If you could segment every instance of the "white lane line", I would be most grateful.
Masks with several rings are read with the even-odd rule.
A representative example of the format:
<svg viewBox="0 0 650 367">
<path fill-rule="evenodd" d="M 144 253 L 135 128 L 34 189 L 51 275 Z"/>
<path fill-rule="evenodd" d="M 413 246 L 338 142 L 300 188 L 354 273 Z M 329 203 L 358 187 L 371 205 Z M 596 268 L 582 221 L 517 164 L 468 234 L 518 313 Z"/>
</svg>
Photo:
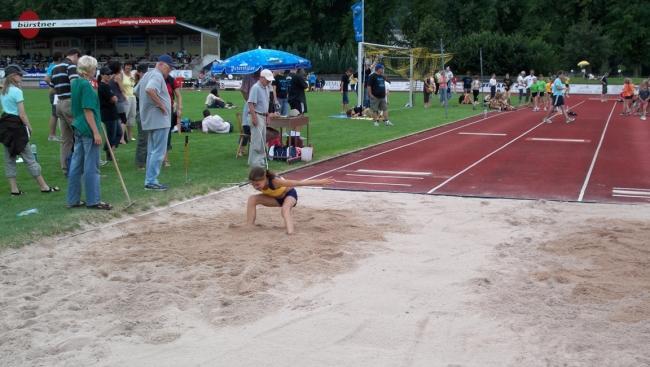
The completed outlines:
<svg viewBox="0 0 650 367">
<path fill-rule="evenodd" d="M 628 190 L 612 190 L 612 194 L 617 194 L 632 195 L 645 196 L 650 197 L 650 192 L 646 191 Z"/>
<path fill-rule="evenodd" d="M 489 133 L 471 132 L 460 132 L 457 134 L 462 135 L 467 135 L 486 136 L 507 136 L 507 134 L 503 133 Z"/>
<path fill-rule="evenodd" d="M 510 141 L 504 145 L 485 156 L 480 159 L 464 169 L 430 190 L 426 193 L 431 194 L 456 178 L 490 157 L 500 151 L 504 149 L 518 140 L 529 133 L 545 123 L 544 120 L 533 127 Z M 574 108 L 585 102 L 583 101 L 570 108 Z M 560 114 L 556 114 L 551 117 L 552 118 Z"/>
<path fill-rule="evenodd" d="M 362 181 L 364 182 L 356 181 L 355 181 L 335 180 L 336 183 L 346 183 L 353 184 L 372 185 L 377 185 L 396 186 L 404 186 L 408 187 L 412 186 L 411 184 L 407 184 L 389 183 L 378 183 L 368 182 Z"/>
<path fill-rule="evenodd" d="M 396 171 L 378 170 L 362 169 L 358 169 L 355 171 L 360 173 L 379 174 L 396 174 L 400 175 L 417 176 L 430 176 L 433 174 L 430 172 L 424 172 L 402 171 Z"/>
<path fill-rule="evenodd" d="M 622 190 L 630 190 L 639 191 L 650 192 L 650 189 L 640 188 L 627 188 L 617 187 L 613 187 L 612 189 L 613 191 Z"/>
<path fill-rule="evenodd" d="M 487 117 L 478 120 L 443 132 L 435 135 L 420 139 L 416 141 L 393 148 L 358 160 L 329 170 L 307 178 L 308 179 L 313 179 L 325 175 L 343 168 L 345 168 L 363 161 L 365 161 L 390 152 L 406 147 L 446 134 L 486 120 L 495 117 L 514 112 L 516 111 L 508 111 L 500 114 Z M 449 124 L 452 124 L 463 120 L 450 122 Z M 439 128 L 448 125 L 448 124 L 437 127 Z"/>
<path fill-rule="evenodd" d="M 630 195 L 614 194 L 611 196 L 616 197 L 621 197 L 634 198 L 638 198 L 650 200 L 650 197 L 648 196 L 644 196 Z"/>
<path fill-rule="evenodd" d="M 570 139 L 550 138 L 528 138 L 525 140 L 530 141 L 536 141 L 557 142 L 561 142 L 580 143 L 587 143 L 591 142 L 591 140 L 585 139 Z"/>
<path fill-rule="evenodd" d="M 387 178 L 404 179 L 419 180 L 423 180 L 424 178 L 425 177 L 420 177 L 400 176 L 380 175 L 374 175 L 354 174 L 346 174 L 346 176 L 365 177 Z"/>
<path fill-rule="evenodd" d="M 597 159 L 600 150 L 603 143 L 604 139 L 609 123 L 610 122 L 617 104 L 614 104 L 612 108 L 604 128 L 598 145 L 595 152 L 589 169 L 586 176 L 578 198 L 579 202 L 583 201 L 585 193 Z"/>
</svg>

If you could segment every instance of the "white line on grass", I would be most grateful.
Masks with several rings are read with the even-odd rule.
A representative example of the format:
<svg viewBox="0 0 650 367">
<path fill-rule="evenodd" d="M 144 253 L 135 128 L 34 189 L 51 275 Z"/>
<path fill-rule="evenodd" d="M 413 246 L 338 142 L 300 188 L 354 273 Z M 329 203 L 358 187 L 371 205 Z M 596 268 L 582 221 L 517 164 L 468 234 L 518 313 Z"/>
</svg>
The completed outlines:
<svg viewBox="0 0 650 367">
<path fill-rule="evenodd" d="M 433 193 L 467 171 L 474 167 L 495 154 L 500 151 L 504 149 L 518 140 L 522 137 L 534 130 L 540 126 L 546 123 L 542 121 L 530 129 L 518 136 L 499 148 L 488 154 L 464 169 L 456 174 L 452 176 L 427 192 L 429 194 Z M 572 109 L 583 103 L 584 101 L 573 106 Z M 553 116 L 552 115 L 551 119 L 559 115 L 557 114 Z"/>
<path fill-rule="evenodd" d="M 597 147 L 590 166 L 585 179 L 578 198 L 579 202 L 583 201 L 585 193 L 597 159 L 600 150 L 610 121 L 613 115 L 617 103 L 614 103 L 602 133 L 599 143 Z"/>
<path fill-rule="evenodd" d="M 376 157 L 393 151 L 425 141 L 460 129 L 489 119 L 497 116 L 501 116 L 516 111 L 508 111 L 500 114 L 487 117 L 478 120 L 443 132 L 435 135 L 420 139 L 416 141 L 393 148 L 386 151 L 375 154 L 335 168 L 329 170 L 307 178 L 308 179 L 313 179 L 350 166 Z M 454 121 L 444 125 L 439 126 L 436 128 L 441 128 L 448 125 L 461 121 L 468 118 L 465 118 L 460 120 Z"/>
</svg>

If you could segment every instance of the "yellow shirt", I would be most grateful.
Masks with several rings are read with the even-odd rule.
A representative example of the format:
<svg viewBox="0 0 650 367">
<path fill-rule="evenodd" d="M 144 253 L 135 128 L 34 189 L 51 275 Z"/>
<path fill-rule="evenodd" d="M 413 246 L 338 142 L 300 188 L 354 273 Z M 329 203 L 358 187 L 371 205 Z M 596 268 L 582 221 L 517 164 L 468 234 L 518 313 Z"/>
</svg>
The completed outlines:
<svg viewBox="0 0 650 367">
<path fill-rule="evenodd" d="M 552 89 L 552 84 L 551 82 L 547 82 L 546 85 L 546 93 L 551 93 Z"/>
<path fill-rule="evenodd" d="M 279 187 L 277 188 L 273 187 L 272 179 L 269 179 L 268 182 L 267 188 L 261 190 L 262 194 L 274 198 L 282 198 L 289 189 L 288 187 Z"/>
<path fill-rule="evenodd" d="M 123 90 L 125 97 L 129 98 L 134 96 L 134 89 L 135 81 L 133 77 L 124 73 L 122 73 L 122 84 Z"/>
</svg>

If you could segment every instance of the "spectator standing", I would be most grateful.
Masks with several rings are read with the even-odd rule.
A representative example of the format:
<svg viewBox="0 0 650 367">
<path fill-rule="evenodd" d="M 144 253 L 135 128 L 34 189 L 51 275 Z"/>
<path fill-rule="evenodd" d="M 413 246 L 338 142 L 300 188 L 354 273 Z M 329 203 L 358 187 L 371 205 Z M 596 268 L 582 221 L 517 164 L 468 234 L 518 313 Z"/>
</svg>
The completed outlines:
<svg viewBox="0 0 650 367">
<path fill-rule="evenodd" d="M 41 174 L 41 167 L 34 156 L 29 143 L 32 128 L 25 109 L 23 93 L 20 87 L 24 72 L 18 65 L 10 64 L 4 69 L 5 77 L 2 90 L 0 94 L 0 102 L 3 112 L 0 118 L 0 140 L 4 146 L 5 174 L 10 184 L 11 195 L 18 196 L 24 194 L 17 186 L 16 176 L 17 172 L 16 158 L 19 154 L 25 163 L 28 171 L 37 182 L 40 187 L 41 192 L 48 193 L 59 191 L 58 187 L 48 185 Z"/>
<path fill-rule="evenodd" d="M 179 134 L 181 133 L 180 121 L 182 117 L 182 103 L 181 86 L 179 83 L 179 79 L 176 79 L 170 75 L 166 76 L 165 81 L 168 92 L 171 97 L 172 108 L 170 116 L 170 125 L 167 142 L 167 150 L 166 150 L 163 162 L 165 167 L 170 167 L 171 165 L 168 159 L 168 155 L 172 148 L 172 130 L 176 127 Z"/>
<path fill-rule="evenodd" d="M 168 189 L 167 185 L 160 184 L 158 178 L 166 150 L 168 134 L 169 134 L 172 104 L 170 95 L 166 87 L 165 79 L 176 66 L 169 55 L 160 55 L 154 69 L 146 73 L 136 87 L 136 95 L 138 95 L 141 120 L 143 130 L 147 131 L 148 136 L 147 149 L 146 172 L 144 184 L 145 190 L 163 191 Z"/>
<path fill-rule="evenodd" d="M 497 86 L 496 74 L 492 74 L 490 79 L 489 81 L 490 93 L 490 97 L 491 99 L 495 98 Z"/>
<path fill-rule="evenodd" d="M 435 90 L 434 93 L 435 94 L 437 95 L 440 88 L 440 82 L 442 75 L 441 71 L 437 71 L 434 75 Z"/>
<path fill-rule="evenodd" d="M 526 85 L 525 80 L 525 71 L 521 71 L 518 77 L 517 78 L 517 86 L 519 94 L 519 100 L 518 104 L 521 105 L 525 94 Z"/>
<path fill-rule="evenodd" d="M 646 79 L 640 83 L 639 90 L 639 97 L 640 107 L 639 105 L 640 113 L 640 119 L 646 121 L 647 109 L 650 98 L 650 80 Z"/>
<path fill-rule="evenodd" d="M 606 100 L 606 96 L 608 92 L 608 77 L 609 75 L 607 71 L 602 77 L 600 80 L 602 88 L 601 95 L 601 102 L 605 102 Z"/>
<path fill-rule="evenodd" d="M 386 100 L 386 90 L 385 79 L 383 75 L 384 69 L 383 64 L 377 64 L 375 67 L 375 72 L 369 76 L 368 81 L 367 90 L 370 101 L 370 107 L 373 113 L 374 126 L 379 126 L 378 119 L 381 112 L 383 120 L 386 126 L 390 126 L 394 125 L 388 120 L 388 112 Z"/>
<path fill-rule="evenodd" d="M 109 85 L 113 93 L 118 99 L 116 105 L 120 125 L 119 144 L 126 144 L 125 136 L 126 132 L 127 118 L 126 114 L 128 109 L 128 102 L 123 91 L 122 80 L 122 72 L 123 72 L 121 63 L 117 61 L 111 61 L 108 65 L 112 72 L 112 76 L 109 81 Z"/>
<path fill-rule="evenodd" d="M 434 91 L 434 87 L 433 76 L 425 78 L 423 85 L 423 98 L 424 108 L 430 108 L 431 104 L 430 100 L 431 96 L 431 95 Z"/>
<path fill-rule="evenodd" d="M 113 161 L 109 151 L 109 145 L 114 150 L 116 149 L 120 142 L 122 130 L 121 132 L 120 120 L 117 107 L 118 99 L 110 85 L 110 82 L 114 74 L 110 67 L 105 66 L 100 69 L 100 74 L 98 78 L 98 92 L 101 115 L 101 121 L 103 122 L 106 129 L 107 137 L 104 147 L 106 158 L 102 165 L 109 161 Z"/>
<path fill-rule="evenodd" d="M 290 73 L 289 69 L 284 71 L 284 72 L 275 76 L 275 81 L 274 79 L 273 84 L 277 101 L 280 106 L 280 110 L 278 112 L 283 116 L 287 116 L 289 109 L 288 97 L 289 89 L 289 85 L 290 79 L 286 79 Z"/>
<path fill-rule="evenodd" d="M 502 83 L 503 83 L 504 90 L 505 94 L 505 98 L 510 99 L 510 93 L 511 87 L 513 83 L 512 79 L 510 77 L 509 73 L 506 73 Z"/>
<path fill-rule="evenodd" d="M 340 91 L 342 95 L 342 110 L 344 114 L 348 109 L 349 99 L 348 95 L 350 80 L 351 75 L 352 76 L 353 72 L 352 68 L 348 68 L 345 73 L 341 76 L 340 87 Z"/>
<path fill-rule="evenodd" d="M 54 68 L 57 64 L 61 62 L 63 56 L 61 52 L 54 52 L 52 62 L 47 66 L 45 80 L 49 87 L 49 99 L 51 107 L 51 112 L 48 125 L 49 127 L 49 132 L 48 141 L 54 141 L 59 142 L 62 140 L 56 134 L 58 116 L 57 118 L 56 107 L 57 102 L 56 99 L 56 94 L 52 80 L 52 72 Z"/>
<path fill-rule="evenodd" d="M 245 75 L 242 81 L 240 91 L 244 100 L 244 106 L 242 112 L 242 127 L 243 131 L 246 136 L 241 136 L 241 149 L 245 149 L 248 144 L 249 137 L 251 136 L 251 130 L 250 125 L 251 123 L 249 110 L 248 99 L 252 86 L 258 81 L 260 74 L 259 70 L 253 74 Z M 239 156 L 243 156 L 243 151 L 239 150 L 237 154 Z M 287 79 L 291 80 L 291 76 L 287 76 Z"/>
<path fill-rule="evenodd" d="M 529 75 L 525 76 L 524 80 L 526 88 L 526 96 L 525 101 L 527 104 L 532 101 L 531 100 L 531 92 L 532 94 L 531 87 L 534 81 L 532 80 L 535 76 L 535 73 L 533 69 L 531 69 Z"/>
<path fill-rule="evenodd" d="M 621 115 L 628 115 L 632 113 L 631 109 L 632 105 L 632 101 L 634 96 L 635 91 L 635 87 L 630 78 L 625 78 L 624 80 L 623 89 L 621 94 L 623 98 L 624 105 L 624 109 Z"/>
<path fill-rule="evenodd" d="M 134 141 L 136 140 L 133 135 L 133 127 L 136 126 L 136 104 L 137 104 L 133 89 L 135 84 L 135 80 L 133 76 L 133 62 L 128 61 L 124 63 L 121 79 L 121 84 L 123 93 L 126 98 L 126 132 L 125 141 Z"/>
<path fill-rule="evenodd" d="M 289 102 L 290 108 L 298 110 L 300 114 L 304 114 L 308 112 L 305 93 L 305 89 L 309 86 L 308 85 L 304 78 L 304 72 L 302 69 L 298 69 L 296 73 L 292 75 L 291 84 L 289 91 Z"/>
<path fill-rule="evenodd" d="M 62 138 L 62 143 L 60 153 L 60 159 L 61 169 L 66 177 L 68 173 L 68 160 L 70 157 L 74 143 L 73 138 L 72 122 L 71 103 L 71 82 L 78 77 L 76 65 L 81 53 L 78 49 L 74 48 L 66 51 L 66 57 L 52 69 L 52 82 L 55 90 L 57 103 L 56 106 L 57 116 L 60 122 L 60 127 Z"/>
<path fill-rule="evenodd" d="M 274 78 L 273 74 L 269 69 L 265 69 L 260 72 L 259 80 L 251 87 L 248 100 L 249 110 L 252 125 L 251 132 L 251 146 L 249 152 L 248 163 L 250 167 L 266 167 L 266 129 L 269 119 L 270 90 L 269 85 L 273 82 Z"/>
<path fill-rule="evenodd" d="M 481 82 L 478 75 L 474 75 L 474 77 L 471 84 L 474 101 L 474 102 L 475 107 L 478 103 L 481 86 Z"/>
<path fill-rule="evenodd" d="M 80 77 L 72 81 L 71 104 L 73 118 L 74 136 L 74 150 L 71 161 L 68 179 L 67 204 L 68 208 L 84 207 L 95 209 L 108 210 L 112 209 L 112 205 L 101 201 L 100 186 L 99 159 L 100 155 L 99 148 L 102 143 L 100 132 L 100 109 L 98 96 L 90 82 L 95 76 L 97 65 L 97 60 L 90 56 L 83 56 L 78 61 L 78 70 Z M 81 200 L 82 176 L 86 195 L 86 202 Z"/>
<path fill-rule="evenodd" d="M 466 75 L 464 76 L 462 80 L 463 84 L 463 92 L 466 94 L 470 94 L 472 89 L 472 80 L 471 73 L 468 71 Z"/>
<path fill-rule="evenodd" d="M 135 164 L 136 168 L 141 170 L 145 169 L 146 165 L 147 150 L 148 132 L 143 130 L 141 120 L 139 105 L 139 98 L 137 94 L 135 94 L 136 98 L 135 107 L 136 105 L 136 123 L 138 135 L 137 138 L 135 156 Z M 137 86 L 142 78 L 148 70 L 148 66 L 145 64 L 139 64 L 136 68 L 134 79 L 135 86 Z"/>
<path fill-rule="evenodd" d="M 308 74 L 308 81 L 309 87 L 308 85 L 309 91 L 315 91 L 316 84 L 317 80 L 317 76 L 312 72 Z"/>
</svg>

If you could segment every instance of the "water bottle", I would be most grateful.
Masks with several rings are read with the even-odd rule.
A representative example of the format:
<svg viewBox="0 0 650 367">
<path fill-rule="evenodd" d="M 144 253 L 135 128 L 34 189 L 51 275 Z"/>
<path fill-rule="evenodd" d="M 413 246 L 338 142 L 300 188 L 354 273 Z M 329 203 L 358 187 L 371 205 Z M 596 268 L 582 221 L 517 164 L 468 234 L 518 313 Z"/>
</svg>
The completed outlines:
<svg viewBox="0 0 650 367">
<path fill-rule="evenodd" d="M 36 161 L 38 161 L 37 156 L 37 148 L 36 144 L 31 144 L 31 146 L 30 147 Z"/>
<path fill-rule="evenodd" d="M 36 214 L 40 212 L 39 211 L 37 208 L 33 208 L 21 212 L 17 214 L 18 217 L 27 216 L 32 214 Z"/>
</svg>

